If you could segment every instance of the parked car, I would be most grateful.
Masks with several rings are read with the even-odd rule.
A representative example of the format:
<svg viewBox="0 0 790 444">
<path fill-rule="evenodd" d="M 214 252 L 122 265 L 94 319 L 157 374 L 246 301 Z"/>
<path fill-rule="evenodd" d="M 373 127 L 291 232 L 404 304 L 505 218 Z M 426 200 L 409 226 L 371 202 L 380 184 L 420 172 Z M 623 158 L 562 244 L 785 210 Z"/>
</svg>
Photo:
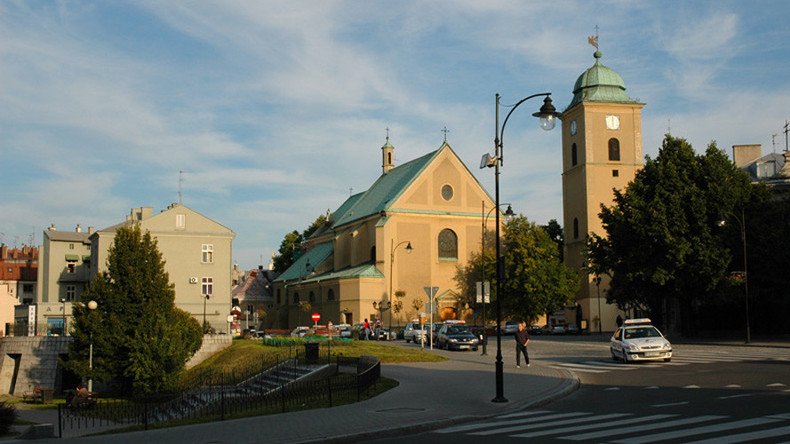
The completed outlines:
<svg viewBox="0 0 790 444">
<path fill-rule="evenodd" d="M 534 324 L 530 326 L 529 330 L 529 334 L 532 335 L 543 335 L 547 333 L 547 329 L 536 324 Z"/>
<path fill-rule="evenodd" d="M 310 334 L 310 327 L 302 326 L 300 326 L 293 329 L 290 334 L 291 337 L 303 337 L 309 334 Z"/>
<path fill-rule="evenodd" d="M 335 334 L 339 337 L 344 338 L 352 338 L 352 326 L 348 324 L 338 324 L 334 326 L 334 330 L 333 335 Z"/>
<path fill-rule="evenodd" d="M 519 321 L 511 320 L 507 321 L 506 321 L 504 325 L 502 330 L 502 334 L 507 335 L 514 335 L 518 330 Z"/>
<path fill-rule="evenodd" d="M 403 336 L 407 343 L 412 342 L 419 343 L 424 337 L 427 343 L 427 336 L 428 326 L 425 324 L 420 324 L 415 322 L 411 322 L 406 325 L 403 331 Z"/>
<path fill-rule="evenodd" d="M 477 336 L 465 325 L 453 324 L 445 324 L 440 327 L 437 334 L 437 339 L 435 345 L 439 348 L 444 348 L 450 350 L 477 350 L 480 342 Z"/>
<path fill-rule="evenodd" d="M 566 327 L 566 333 L 569 334 L 578 334 L 581 332 L 580 331 L 577 324 L 567 324 Z"/>
<path fill-rule="evenodd" d="M 550 332 L 550 334 L 557 335 L 564 335 L 566 332 L 566 328 L 565 324 L 557 324 L 553 326 L 552 325 Z"/>
<path fill-rule="evenodd" d="M 671 361 L 672 355 L 672 347 L 670 343 L 657 328 L 653 326 L 648 318 L 634 319 L 624 321 L 623 325 L 616 329 L 610 341 L 610 351 L 613 359 L 625 362 L 648 360 L 663 360 L 667 362 Z"/>
<path fill-rule="evenodd" d="M 382 327 L 382 328 L 373 331 L 371 335 L 371 339 L 376 340 L 391 340 L 395 338 L 395 334 L 390 332 L 391 331 L 387 328 Z"/>
</svg>

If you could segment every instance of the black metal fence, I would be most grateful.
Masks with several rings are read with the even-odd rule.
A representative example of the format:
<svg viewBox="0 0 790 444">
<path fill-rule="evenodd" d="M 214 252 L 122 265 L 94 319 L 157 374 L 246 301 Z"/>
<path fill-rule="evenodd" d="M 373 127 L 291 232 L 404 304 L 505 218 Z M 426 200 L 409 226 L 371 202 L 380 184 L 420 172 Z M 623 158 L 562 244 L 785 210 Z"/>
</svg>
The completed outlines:
<svg viewBox="0 0 790 444">
<path fill-rule="evenodd" d="M 295 357 L 274 363 L 255 374 L 247 371 L 234 374 L 213 374 L 199 387 L 175 393 L 135 400 L 120 400 L 98 399 L 92 404 L 77 408 L 58 405 L 58 436 L 68 435 L 73 436 L 113 429 L 133 427 L 147 429 L 153 426 L 169 426 L 199 421 L 204 422 L 239 417 L 271 414 L 318 407 L 328 407 L 361 400 L 380 378 L 381 371 L 378 359 L 365 357 L 359 358 L 319 356 L 319 362 L 310 364 L 312 369 L 323 369 L 322 377 L 315 379 L 307 377 L 288 380 L 283 374 L 304 369 L 306 354 L 296 352 Z M 278 385 L 271 381 L 281 381 Z"/>
</svg>

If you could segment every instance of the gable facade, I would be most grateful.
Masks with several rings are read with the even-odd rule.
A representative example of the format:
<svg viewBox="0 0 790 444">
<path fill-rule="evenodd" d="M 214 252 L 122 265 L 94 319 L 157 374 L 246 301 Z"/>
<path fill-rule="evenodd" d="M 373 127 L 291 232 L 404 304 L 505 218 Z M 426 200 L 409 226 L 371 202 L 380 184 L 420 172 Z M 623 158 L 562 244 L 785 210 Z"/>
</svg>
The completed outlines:
<svg viewBox="0 0 790 444">
<path fill-rule="evenodd" d="M 351 197 L 331 215 L 327 224 L 307 242 L 307 251 L 274 282 L 276 314 L 269 321 L 273 327 L 286 328 L 311 324 L 310 316 L 314 311 L 321 315 L 320 324 L 326 322 L 355 324 L 364 320 L 381 319 L 384 326 L 400 326 L 426 312 L 428 299 L 424 287 L 438 287 L 439 303 L 433 314 L 438 319 L 454 319 L 463 315 L 454 278 L 457 266 L 466 264 L 471 254 L 481 248 L 481 206 L 491 209 L 493 201 L 449 145 L 445 143 L 437 150 L 400 166 L 384 163 L 384 173 L 367 191 Z M 382 149 L 393 149 L 389 141 Z"/>
</svg>

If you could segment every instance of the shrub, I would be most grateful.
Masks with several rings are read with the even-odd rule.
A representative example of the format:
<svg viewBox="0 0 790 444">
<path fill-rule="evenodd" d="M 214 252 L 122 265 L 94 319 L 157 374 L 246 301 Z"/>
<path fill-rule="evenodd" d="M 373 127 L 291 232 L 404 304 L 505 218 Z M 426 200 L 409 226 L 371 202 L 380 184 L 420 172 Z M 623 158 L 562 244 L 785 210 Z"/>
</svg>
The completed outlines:
<svg viewBox="0 0 790 444">
<path fill-rule="evenodd" d="M 15 406 L 4 401 L 0 401 L 0 435 L 5 435 L 9 433 L 12 425 L 15 421 L 17 417 L 17 412 Z"/>
</svg>

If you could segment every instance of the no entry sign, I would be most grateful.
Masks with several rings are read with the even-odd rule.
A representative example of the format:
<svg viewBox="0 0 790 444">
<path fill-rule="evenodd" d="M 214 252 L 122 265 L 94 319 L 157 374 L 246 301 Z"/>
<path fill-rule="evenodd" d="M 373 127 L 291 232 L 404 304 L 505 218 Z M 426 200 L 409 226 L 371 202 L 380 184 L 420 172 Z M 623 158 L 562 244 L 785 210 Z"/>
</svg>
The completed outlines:
<svg viewBox="0 0 790 444">
<path fill-rule="evenodd" d="M 321 317 L 319 313 L 318 312 L 314 312 L 311 316 L 311 318 L 314 322 L 318 322 L 319 321 Z"/>
</svg>

